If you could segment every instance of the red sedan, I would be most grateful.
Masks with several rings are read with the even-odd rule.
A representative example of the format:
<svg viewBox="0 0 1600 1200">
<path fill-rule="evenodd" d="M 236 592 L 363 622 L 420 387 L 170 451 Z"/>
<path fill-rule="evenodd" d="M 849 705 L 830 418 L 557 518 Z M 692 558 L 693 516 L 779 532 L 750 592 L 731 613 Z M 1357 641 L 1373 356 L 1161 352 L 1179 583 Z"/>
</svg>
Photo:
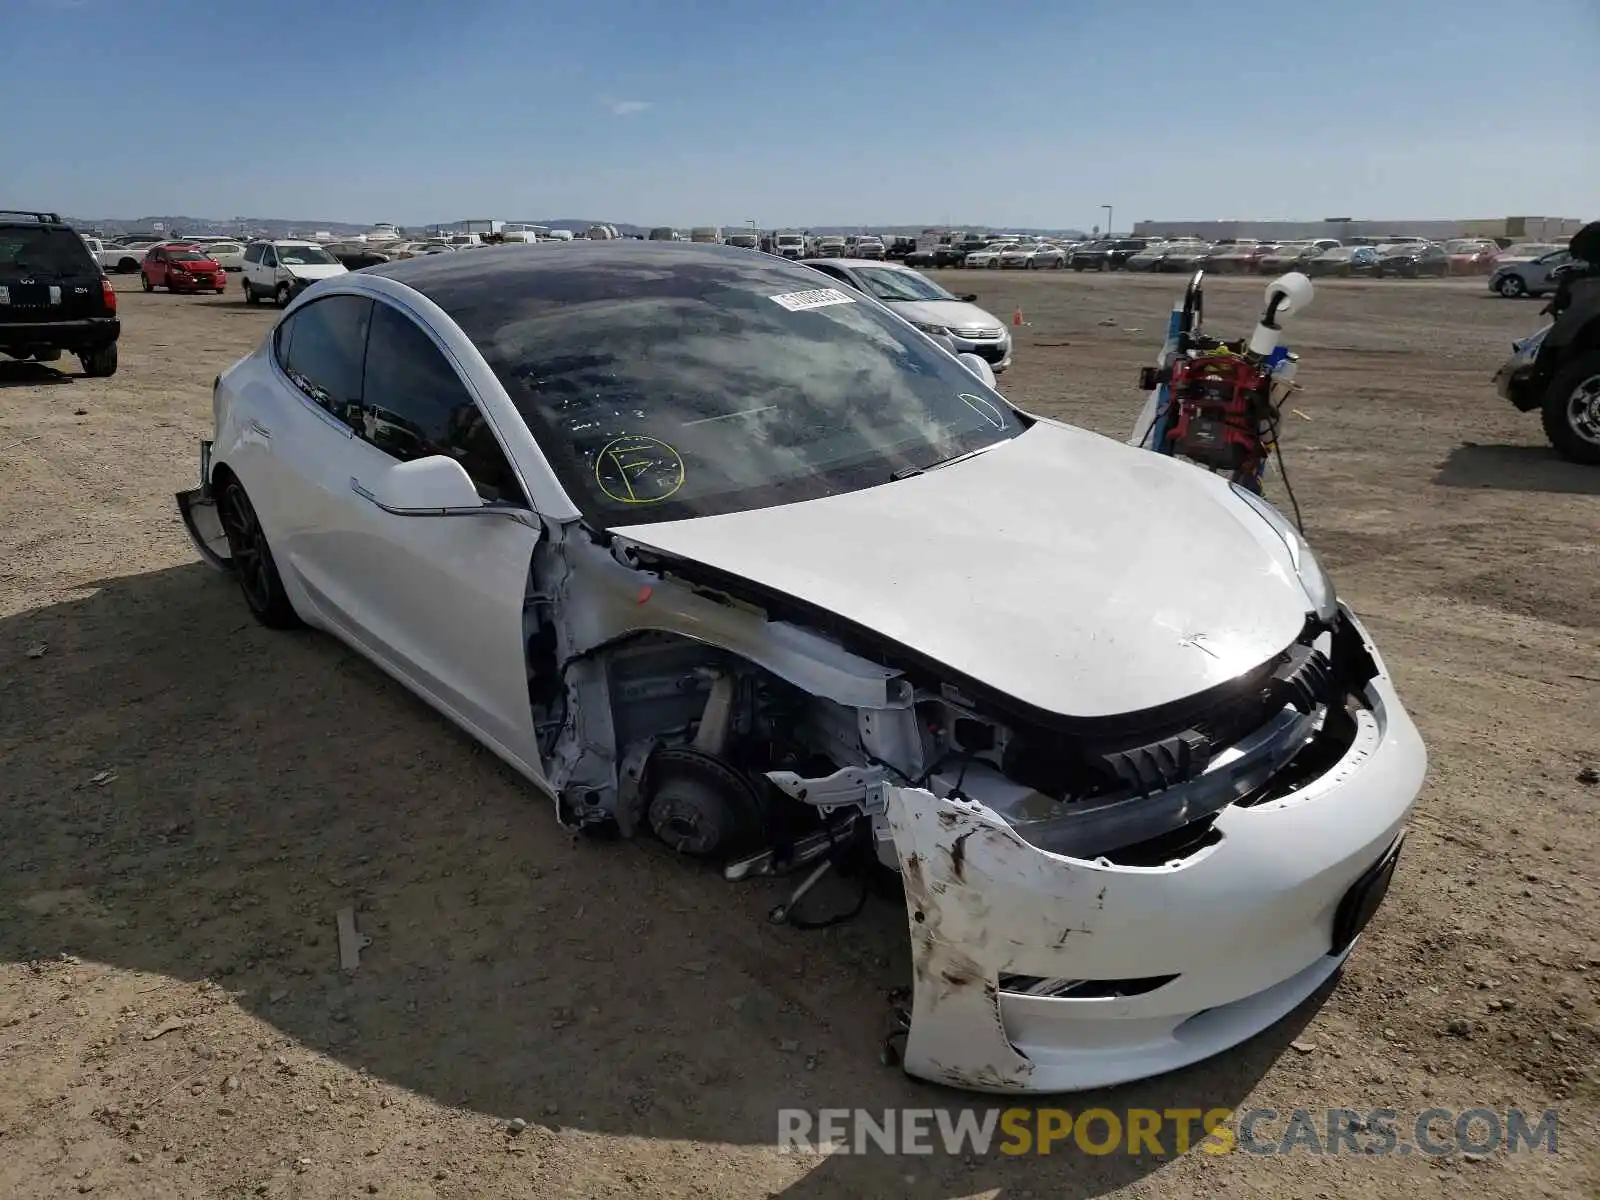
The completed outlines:
<svg viewBox="0 0 1600 1200">
<path fill-rule="evenodd" d="M 147 293 L 163 286 L 172 292 L 213 290 L 220 295 L 226 289 L 226 275 L 223 267 L 215 260 L 208 257 L 195 245 L 168 244 L 152 248 L 146 255 L 141 266 L 143 288 Z"/>
<path fill-rule="evenodd" d="M 1492 272 L 1501 254 L 1500 248 L 1493 241 L 1480 239 L 1457 239 L 1446 242 L 1444 247 L 1449 258 L 1449 274 L 1454 275 L 1488 275 Z"/>
</svg>

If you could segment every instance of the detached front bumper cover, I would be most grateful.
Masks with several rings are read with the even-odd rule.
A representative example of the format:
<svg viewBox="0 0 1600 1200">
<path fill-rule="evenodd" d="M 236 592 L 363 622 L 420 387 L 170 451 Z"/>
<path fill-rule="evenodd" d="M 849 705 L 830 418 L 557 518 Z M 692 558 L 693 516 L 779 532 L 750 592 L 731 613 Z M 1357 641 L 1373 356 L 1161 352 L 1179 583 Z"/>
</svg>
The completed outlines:
<svg viewBox="0 0 1600 1200">
<path fill-rule="evenodd" d="M 1034 847 L 981 802 L 939 798 L 920 788 L 888 788 L 887 813 L 906 893 L 913 964 L 913 1006 L 903 1059 L 907 1073 L 937 1082 L 986 1092 L 1052 1092 L 1109 1086 L 1183 1067 L 1234 1046 L 1280 1020 L 1336 972 L 1386 889 L 1396 847 L 1426 771 L 1426 751 L 1379 665 L 1351 746 L 1329 770 L 1279 799 L 1226 809 L 1215 819 L 1216 838 L 1160 867 L 1135 867 L 1068 857 Z"/>
<path fill-rule="evenodd" d="M 231 554 L 209 483 L 212 441 L 201 441 L 200 487 L 176 493 L 175 500 L 186 530 L 203 561 L 216 570 L 229 572 L 232 568 Z"/>
</svg>

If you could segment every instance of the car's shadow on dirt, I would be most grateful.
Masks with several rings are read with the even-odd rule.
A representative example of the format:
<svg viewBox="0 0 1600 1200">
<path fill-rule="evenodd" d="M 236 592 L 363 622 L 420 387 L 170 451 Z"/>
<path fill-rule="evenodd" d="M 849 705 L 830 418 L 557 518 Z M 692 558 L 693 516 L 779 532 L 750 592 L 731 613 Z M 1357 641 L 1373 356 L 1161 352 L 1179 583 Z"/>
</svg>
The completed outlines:
<svg viewBox="0 0 1600 1200">
<path fill-rule="evenodd" d="M 76 377 L 62 371 L 52 364 L 35 362 L 23 362 L 12 360 L 0 360 L 0 388 L 25 387 L 73 383 Z"/>
<path fill-rule="evenodd" d="M 1442 486 L 1453 487 L 1600 495 L 1600 467 L 1588 466 L 1563 459 L 1547 446 L 1464 444 L 1452 450 L 1440 467 L 1434 482 Z"/>
<path fill-rule="evenodd" d="M 773 1146 L 781 1108 L 1008 1107 L 1006 1103 L 913 1082 L 876 1058 L 890 1024 L 885 992 L 908 975 L 904 909 L 875 899 L 856 921 L 817 933 L 771 926 L 765 916 L 783 886 L 770 880 L 736 887 L 651 843 L 576 841 L 555 823 L 549 802 L 376 670 L 322 634 L 273 634 L 251 622 L 230 581 L 198 565 L 103 581 L 83 597 L 0 620 L 0 759 L 7 763 L 0 819 L 0 959 L 24 963 L 66 954 L 185 982 L 214 979 L 249 1013 L 307 1048 L 448 1106 L 606 1135 Z M 963 1195 L 998 1188 L 1007 1196 L 1093 1197 L 1157 1171 L 1167 1157 L 1083 1153 L 1066 1141 L 1050 1156 L 821 1157 L 786 1196 Z M 1208 1064 L 1143 1084 L 1056 1101 L 1074 1111 L 1233 1107 L 1246 1095 L 1315 1011 L 1315 999 L 1273 1030 Z M 154 1071 L 189 1038 L 218 1035 L 215 1006 L 194 1005 L 191 1028 L 148 1043 L 141 1024 L 122 1026 L 113 1041 L 152 1057 Z M 353 974 L 340 970 L 334 915 L 348 904 L 371 943 Z"/>
</svg>

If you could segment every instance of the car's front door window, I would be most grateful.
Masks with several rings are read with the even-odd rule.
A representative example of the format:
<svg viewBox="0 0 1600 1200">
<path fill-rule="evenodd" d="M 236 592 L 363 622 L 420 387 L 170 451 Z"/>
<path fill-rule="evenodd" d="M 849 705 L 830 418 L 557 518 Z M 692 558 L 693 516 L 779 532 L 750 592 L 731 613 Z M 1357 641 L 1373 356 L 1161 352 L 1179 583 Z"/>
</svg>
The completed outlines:
<svg viewBox="0 0 1600 1200">
<path fill-rule="evenodd" d="M 442 453 L 460 462 L 486 501 L 525 504 L 521 488 L 494 432 L 452 364 L 421 326 L 394 306 L 380 302 L 375 304 L 366 361 L 361 420 L 357 427 L 357 435 L 401 461 Z"/>
</svg>

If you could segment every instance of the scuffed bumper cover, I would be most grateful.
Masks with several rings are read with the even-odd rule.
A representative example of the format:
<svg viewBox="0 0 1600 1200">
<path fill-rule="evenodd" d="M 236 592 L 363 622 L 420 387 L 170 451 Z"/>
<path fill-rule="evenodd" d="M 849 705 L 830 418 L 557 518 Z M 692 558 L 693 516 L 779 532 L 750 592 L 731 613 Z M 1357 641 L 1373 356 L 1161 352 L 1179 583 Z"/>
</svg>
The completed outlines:
<svg viewBox="0 0 1600 1200">
<path fill-rule="evenodd" d="M 1345 955 L 1332 952 L 1334 913 L 1349 886 L 1386 853 L 1405 824 L 1427 771 L 1424 746 L 1374 652 L 1381 673 L 1367 688 L 1372 705 L 1350 750 L 1330 771 L 1287 797 L 1219 814 L 1220 840 L 1177 862 L 1145 869 L 1068 858 L 1031 846 L 987 807 L 910 788 L 890 789 L 887 813 L 905 886 L 912 950 L 914 1001 L 903 1065 L 910 1074 L 958 1087 L 991 1092 L 1053 1092 L 1107 1086 L 1172 1070 L 1225 1050 L 1278 1021 L 1334 974 Z M 1002 974 L 1062 980 L 1174 979 L 1141 995 L 1103 998 L 1038 996 L 1000 990 Z"/>
</svg>

